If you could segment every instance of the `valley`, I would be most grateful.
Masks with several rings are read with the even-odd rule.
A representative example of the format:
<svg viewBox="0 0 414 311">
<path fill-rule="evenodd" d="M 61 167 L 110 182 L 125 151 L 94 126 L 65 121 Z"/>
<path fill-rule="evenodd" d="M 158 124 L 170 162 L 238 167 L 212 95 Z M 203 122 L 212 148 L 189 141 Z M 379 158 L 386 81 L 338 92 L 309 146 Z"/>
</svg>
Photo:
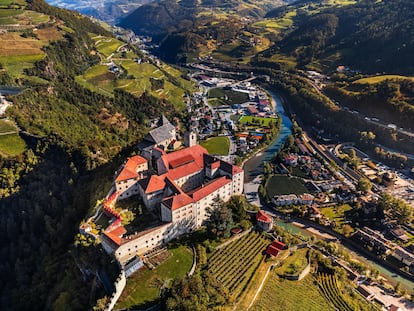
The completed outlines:
<svg viewBox="0 0 414 311">
<path fill-rule="evenodd" d="M 414 70 L 410 55 L 414 48 L 412 4 L 409 0 L 369 1 L 331 0 L 327 1 L 163 0 L 155 2 L 139 1 L 54 1 L 47 4 L 42 0 L 0 0 L 0 209 L 3 216 L 0 223 L 4 244 L 0 252 L 0 304 L 4 310 L 117 310 L 153 308 L 159 310 L 272 310 L 276 305 L 285 310 L 368 310 L 413 309 L 414 251 L 414 149 L 413 138 Z"/>
</svg>

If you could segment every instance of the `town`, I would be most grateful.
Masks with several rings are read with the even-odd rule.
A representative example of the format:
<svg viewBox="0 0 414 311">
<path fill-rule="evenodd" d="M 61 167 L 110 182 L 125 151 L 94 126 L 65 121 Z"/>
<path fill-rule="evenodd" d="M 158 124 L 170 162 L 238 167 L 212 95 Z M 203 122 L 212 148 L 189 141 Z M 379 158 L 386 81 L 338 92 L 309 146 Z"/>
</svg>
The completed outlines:
<svg viewBox="0 0 414 311">
<path fill-rule="evenodd" d="M 228 202 L 232 196 L 245 195 L 248 202 L 260 210 L 251 214 L 259 231 L 271 233 L 270 239 L 259 243 L 266 247 L 267 256 L 283 262 L 288 254 L 301 254 L 294 245 L 307 237 L 302 236 L 293 243 L 276 229 L 281 221 L 293 219 L 298 227 L 310 226 L 309 230 L 324 241 L 348 241 L 341 244 L 360 249 L 362 253 L 373 258 L 385 258 L 384 265 L 411 279 L 414 271 L 414 258 L 411 247 L 414 231 L 401 217 L 407 204 L 412 204 L 411 194 L 413 187 L 411 179 L 381 164 L 376 163 L 354 146 L 345 144 L 331 145 L 322 144 L 310 138 L 295 120 L 279 152 L 263 164 L 263 175 L 248 177 L 250 158 L 274 140 L 282 125 L 282 115 L 274 98 L 250 82 L 257 77 L 238 81 L 228 78 L 216 78 L 213 74 L 202 71 L 191 76 L 199 83 L 200 92 L 185 97 L 186 109 L 190 117 L 186 132 L 182 133 L 164 116 L 149 123 L 150 131 L 137 146 L 138 154 L 127 159 L 115 174 L 113 186 L 93 217 L 81 224 L 80 233 L 101 242 L 102 247 L 115 258 L 122 269 L 123 278 L 129 277 L 145 265 L 154 268 L 168 258 L 165 247 L 170 241 L 192 233 L 205 225 L 218 201 Z M 365 272 L 353 261 L 347 263 L 331 251 L 335 263 L 348 271 L 348 278 L 357 281 L 356 290 L 366 299 L 387 307 L 404 305 L 400 300 L 380 293 L 375 282 L 365 280 Z M 122 201 L 139 201 L 140 209 L 145 209 L 139 227 L 123 220 L 128 213 L 118 207 Z M 117 289 L 109 302 L 109 310 L 116 304 L 125 286 L 126 281 L 116 283 Z M 298 249 L 315 249 L 323 253 L 328 251 L 319 244 L 301 243 Z M 304 265 L 293 278 L 300 280 L 310 272 L 312 265 Z M 234 228 L 232 232 L 237 241 L 250 232 Z M 382 207 L 386 198 L 401 210 Z M 233 164 L 244 164 L 244 170 Z M 395 198 L 384 197 L 384 193 Z M 399 198 L 407 200 L 404 204 Z"/>
</svg>

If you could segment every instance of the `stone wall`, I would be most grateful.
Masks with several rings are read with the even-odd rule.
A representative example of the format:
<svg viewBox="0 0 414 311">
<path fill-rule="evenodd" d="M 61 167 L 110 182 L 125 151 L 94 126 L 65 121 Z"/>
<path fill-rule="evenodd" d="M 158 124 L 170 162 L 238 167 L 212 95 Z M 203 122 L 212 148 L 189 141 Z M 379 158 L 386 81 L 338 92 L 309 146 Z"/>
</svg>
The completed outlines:
<svg viewBox="0 0 414 311">
<path fill-rule="evenodd" d="M 121 271 L 117 279 L 114 284 L 115 290 L 110 298 L 110 300 L 106 308 L 105 307 L 105 311 L 112 311 L 116 303 L 123 291 L 126 285 L 126 278 L 124 270 L 121 270 Z"/>
</svg>

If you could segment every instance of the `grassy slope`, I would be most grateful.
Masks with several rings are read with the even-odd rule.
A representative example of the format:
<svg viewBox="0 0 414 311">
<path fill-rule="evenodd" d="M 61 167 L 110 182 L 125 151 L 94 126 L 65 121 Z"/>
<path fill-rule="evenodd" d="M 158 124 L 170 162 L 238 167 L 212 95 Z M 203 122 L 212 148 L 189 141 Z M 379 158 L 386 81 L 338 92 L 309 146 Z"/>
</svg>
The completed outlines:
<svg viewBox="0 0 414 311">
<path fill-rule="evenodd" d="M 312 275 L 309 275 L 300 281 L 292 281 L 283 279 L 277 276 L 276 271 L 272 271 L 268 277 L 263 289 L 258 298 L 251 311 L 276 310 L 297 310 L 318 311 L 322 311 L 335 310 L 326 300 L 321 293 Z"/>
<path fill-rule="evenodd" d="M 171 250 L 173 255 L 162 264 L 153 270 L 145 268 L 137 272 L 128 279 L 126 287 L 116 305 L 116 308 L 121 309 L 137 306 L 154 301 L 159 298 L 160 290 L 160 286 L 165 282 L 170 285 L 173 279 L 185 276 L 186 273 L 190 270 L 193 260 L 191 251 L 186 247 L 182 246 Z"/>
</svg>

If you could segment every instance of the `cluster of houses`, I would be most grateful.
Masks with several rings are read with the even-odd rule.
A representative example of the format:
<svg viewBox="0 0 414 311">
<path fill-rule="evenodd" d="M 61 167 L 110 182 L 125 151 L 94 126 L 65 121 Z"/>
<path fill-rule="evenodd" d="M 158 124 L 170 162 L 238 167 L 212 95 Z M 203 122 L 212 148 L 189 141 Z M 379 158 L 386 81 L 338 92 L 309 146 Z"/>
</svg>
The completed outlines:
<svg viewBox="0 0 414 311">
<path fill-rule="evenodd" d="M 189 138 L 191 146 L 168 153 L 166 151 L 175 138 L 175 128 L 162 116 L 157 128 L 151 131 L 140 145 L 141 155 L 137 155 L 128 159 L 115 174 L 113 187 L 104 206 L 104 211 L 114 222 L 100 236 L 103 248 L 109 253 L 114 254 L 121 265 L 125 264 L 135 257 L 143 254 L 175 238 L 199 228 L 209 216 L 208 209 L 219 199 L 226 201 L 233 195 L 240 195 L 243 190 L 244 173 L 242 169 L 208 154 L 207 150 L 196 143 L 195 134 L 193 139 Z M 159 224 L 142 231 L 128 234 L 122 224 L 119 217 L 115 217 L 114 213 L 110 207 L 118 201 L 127 198 L 136 194 L 144 204 L 148 210 L 159 216 Z"/>
<path fill-rule="evenodd" d="M 414 254 L 386 238 L 383 234 L 375 230 L 373 230 L 367 227 L 363 227 L 354 234 L 354 238 L 361 241 L 365 245 L 369 245 L 375 251 L 380 254 L 384 254 L 392 257 L 409 267 L 410 272 L 414 274 Z M 404 234 L 400 229 L 400 233 L 399 231 L 393 233 L 398 236 Z M 389 232 L 392 234 L 392 230 Z"/>
</svg>

